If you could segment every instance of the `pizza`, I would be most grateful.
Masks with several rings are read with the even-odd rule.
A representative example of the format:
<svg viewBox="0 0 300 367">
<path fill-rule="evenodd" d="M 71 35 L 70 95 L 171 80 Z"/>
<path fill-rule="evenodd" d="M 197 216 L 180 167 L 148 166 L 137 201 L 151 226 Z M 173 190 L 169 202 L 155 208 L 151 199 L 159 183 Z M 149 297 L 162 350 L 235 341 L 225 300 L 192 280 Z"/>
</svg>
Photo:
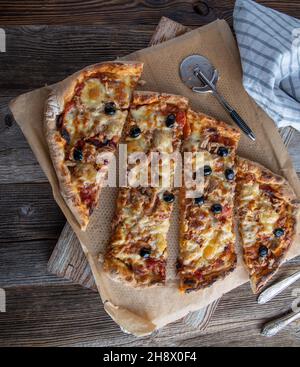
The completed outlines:
<svg viewBox="0 0 300 367">
<path fill-rule="evenodd" d="M 251 285 L 254 293 L 258 293 L 278 269 L 285 258 L 287 252 L 295 236 L 296 216 L 298 210 L 298 206 L 296 202 L 296 195 L 285 179 L 273 173 L 259 164 L 242 158 L 237 158 L 237 174 L 236 203 L 239 222 L 239 231 L 242 243 L 244 261 L 250 276 Z"/>
<path fill-rule="evenodd" d="M 189 110 L 187 116 L 187 127 L 185 131 L 185 139 L 182 147 L 183 152 L 201 153 L 203 158 L 201 172 L 204 176 L 203 189 L 196 197 L 188 197 L 186 184 L 180 189 L 180 215 L 181 219 L 179 255 L 177 264 L 179 280 L 179 290 L 187 293 L 209 286 L 217 280 L 224 277 L 235 268 L 237 259 L 235 248 L 235 238 L 233 214 L 236 169 L 235 164 L 236 151 L 240 135 L 238 131 L 225 123 L 203 114 Z M 193 163 L 193 177 L 197 174 L 195 165 Z"/>
<path fill-rule="evenodd" d="M 165 283 L 166 277 L 167 243 L 166 238 L 170 222 L 170 217 L 175 196 L 174 186 L 172 183 L 176 162 L 171 162 L 169 175 L 170 180 L 164 181 L 164 175 L 168 173 L 162 161 L 158 166 L 158 185 L 154 185 L 150 178 L 151 167 L 153 153 L 168 154 L 179 153 L 184 128 L 186 120 L 187 100 L 180 96 L 147 92 L 135 92 L 127 121 L 124 130 L 124 142 L 127 146 L 128 157 L 134 153 L 143 152 L 147 158 L 147 164 L 146 171 L 149 179 L 148 186 L 142 185 L 139 180 L 138 164 L 128 164 L 128 172 L 131 172 L 132 180 L 131 185 L 119 189 L 116 212 L 113 224 L 111 241 L 104 259 L 104 269 L 110 277 L 136 287 L 147 287 Z"/>
<path fill-rule="evenodd" d="M 77 220 L 82 230 L 86 229 L 91 215 L 98 203 L 102 183 L 107 171 L 109 153 L 113 154 L 116 150 L 127 116 L 129 107 L 132 97 L 132 93 L 141 75 L 142 69 L 142 63 L 116 61 L 95 65 L 73 75 L 53 89 L 46 103 L 45 116 L 45 132 L 50 152 L 62 195 L 71 211 Z"/>
</svg>

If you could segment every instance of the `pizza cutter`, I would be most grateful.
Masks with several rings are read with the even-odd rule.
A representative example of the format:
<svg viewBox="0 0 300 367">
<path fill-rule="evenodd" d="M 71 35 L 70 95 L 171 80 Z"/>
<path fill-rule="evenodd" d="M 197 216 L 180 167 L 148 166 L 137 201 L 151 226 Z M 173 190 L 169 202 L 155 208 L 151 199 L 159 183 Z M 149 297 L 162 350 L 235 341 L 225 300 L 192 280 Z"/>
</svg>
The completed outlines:
<svg viewBox="0 0 300 367">
<path fill-rule="evenodd" d="M 184 59 L 181 63 L 180 68 L 180 75 L 183 82 L 190 88 L 195 92 L 200 94 L 209 92 L 213 94 L 224 108 L 226 110 L 227 110 L 233 120 L 240 128 L 251 140 L 255 141 L 255 136 L 253 132 L 243 119 L 240 116 L 230 105 L 220 93 L 217 90 L 216 86 L 219 76 L 217 69 L 213 66 L 209 60 L 203 56 L 199 55 L 190 55 Z"/>
</svg>

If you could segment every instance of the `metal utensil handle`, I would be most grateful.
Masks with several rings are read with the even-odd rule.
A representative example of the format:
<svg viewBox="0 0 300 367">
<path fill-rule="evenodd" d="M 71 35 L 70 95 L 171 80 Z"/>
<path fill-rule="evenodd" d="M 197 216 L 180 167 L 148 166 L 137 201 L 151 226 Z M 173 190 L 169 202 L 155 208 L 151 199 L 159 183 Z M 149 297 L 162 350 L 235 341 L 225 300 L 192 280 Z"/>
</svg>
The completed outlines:
<svg viewBox="0 0 300 367">
<path fill-rule="evenodd" d="M 284 290 L 289 286 L 299 279 L 300 279 L 300 271 L 299 271 L 286 278 L 279 282 L 271 286 L 262 292 L 259 296 L 257 300 L 258 304 L 264 304 L 273 298 Z"/>
<path fill-rule="evenodd" d="M 247 125 L 245 122 L 235 110 L 232 110 L 230 113 L 231 118 L 235 121 L 238 126 L 247 134 L 253 133 L 252 132 L 252 131 Z"/>
<path fill-rule="evenodd" d="M 241 117 L 231 106 L 225 99 L 223 96 L 218 93 L 216 89 L 214 89 L 213 92 L 214 95 L 223 106 L 229 113 L 231 117 L 234 121 L 246 135 L 254 141 L 255 140 L 255 136 L 251 129 Z"/>
<path fill-rule="evenodd" d="M 300 312 L 296 313 L 293 312 L 288 314 L 273 321 L 267 323 L 263 328 L 261 332 L 262 335 L 269 337 L 276 335 L 279 331 L 283 329 L 291 323 L 296 320 L 300 318 Z"/>
</svg>

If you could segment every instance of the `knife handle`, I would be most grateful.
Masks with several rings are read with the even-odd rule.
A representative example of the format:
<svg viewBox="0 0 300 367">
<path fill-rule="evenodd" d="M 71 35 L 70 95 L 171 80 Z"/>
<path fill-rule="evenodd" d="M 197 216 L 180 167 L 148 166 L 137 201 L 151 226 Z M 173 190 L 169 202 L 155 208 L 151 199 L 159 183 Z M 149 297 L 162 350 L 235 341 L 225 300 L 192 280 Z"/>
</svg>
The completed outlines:
<svg viewBox="0 0 300 367">
<path fill-rule="evenodd" d="M 286 278 L 279 282 L 269 287 L 260 294 L 257 300 L 258 304 L 264 304 L 271 300 L 272 299 L 277 295 L 287 288 L 289 286 L 299 279 L 300 279 L 300 271 L 299 271 Z"/>
<path fill-rule="evenodd" d="M 262 335 L 265 336 L 270 337 L 276 335 L 276 334 L 287 326 L 294 321 L 300 318 L 300 312 L 297 313 L 291 312 L 290 313 L 286 315 L 267 323 L 263 328 L 261 332 Z"/>
</svg>

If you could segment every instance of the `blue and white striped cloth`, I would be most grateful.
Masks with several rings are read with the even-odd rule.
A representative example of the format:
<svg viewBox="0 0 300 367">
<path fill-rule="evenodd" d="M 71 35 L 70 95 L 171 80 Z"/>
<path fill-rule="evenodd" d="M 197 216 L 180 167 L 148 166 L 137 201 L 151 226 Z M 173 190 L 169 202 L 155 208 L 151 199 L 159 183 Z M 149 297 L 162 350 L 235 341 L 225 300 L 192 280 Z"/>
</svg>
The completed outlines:
<svg viewBox="0 0 300 367">
<path fill-rule="evenodd" d="M 270 117 L 274 120 L 278 127 L 287 126 L 292 126 L 300 131 L 300 20 L 261 5 L 251 0 L 237 0 L 235 5 L 234 14 L 234 28 L 236 33 L 241 59 L 243 71 L 243 83 L 246 90 L 250 96 L 254 98 L 258 105 L 266 111 Z"/>
</svg>

